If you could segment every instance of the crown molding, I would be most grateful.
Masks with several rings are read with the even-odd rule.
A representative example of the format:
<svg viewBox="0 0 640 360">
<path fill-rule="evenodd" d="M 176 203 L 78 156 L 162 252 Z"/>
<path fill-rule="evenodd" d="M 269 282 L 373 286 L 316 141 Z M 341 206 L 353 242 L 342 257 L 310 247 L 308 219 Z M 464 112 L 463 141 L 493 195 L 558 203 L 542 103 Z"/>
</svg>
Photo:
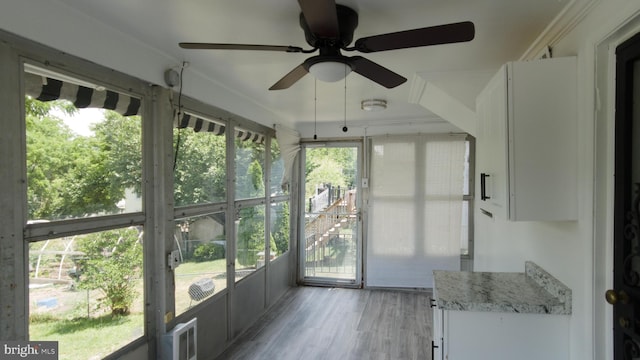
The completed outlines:
<svg viewBox="0 0 640 360">
<path fill-rule="evenodd" d="M 603 0 L 571 0 L 565 7 L 551 22 L 531 45 L 522 55 L 519 60 L 522 61 L 540 58 L 544 54 L 548 53 L 548 49 L 553 47 L 556 44 L 568 33 L 573 29 L 587 16 L 594 6 Z"/>
</svg>

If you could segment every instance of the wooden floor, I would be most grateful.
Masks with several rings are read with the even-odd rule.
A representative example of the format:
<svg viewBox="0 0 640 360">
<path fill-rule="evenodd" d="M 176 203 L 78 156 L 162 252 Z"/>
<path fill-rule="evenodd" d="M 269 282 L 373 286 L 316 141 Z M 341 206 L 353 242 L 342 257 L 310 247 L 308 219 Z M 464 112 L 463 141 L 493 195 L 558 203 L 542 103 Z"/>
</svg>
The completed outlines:
<svg viewBox="0 0 640 360">
<path fill-rule="evenodd" d="M 333 359 L 367 359 L 376 360 L 431 359 L 432 315 L 429 299 L 432 293 L 403 291 L 346 289 L 311 287 L 298 287 L 292 289 L 264 316 L 224 353 L 216 359 L 250 360 L 257 359 L 298 360 Z"/>
</svg>

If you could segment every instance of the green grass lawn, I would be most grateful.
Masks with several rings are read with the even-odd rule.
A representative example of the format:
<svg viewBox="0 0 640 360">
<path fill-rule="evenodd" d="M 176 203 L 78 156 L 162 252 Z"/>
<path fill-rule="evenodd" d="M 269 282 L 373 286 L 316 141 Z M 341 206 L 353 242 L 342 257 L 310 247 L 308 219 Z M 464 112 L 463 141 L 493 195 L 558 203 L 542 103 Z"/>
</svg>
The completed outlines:
<svg viewBox="0 0 640 360">
<path fill-rule="evenodd" d="M 188 293 L 189 286 L 194 282 L 202 278 L 212 278 L 215 284 L 215 293 L 223 290 L 226 286 L 226 259 L 219 259 L 217 260 L 202 262 L 186 262 L 177 267 L 175 271 L 175 279 L 176 283 L 175 287 L 176 315 L 180 314 L 187 310 L 190 306 L 195 306 L 198 302 L 192 301 Z"/>
<path fill-rule="evenodd" d="M 211 261 L 203 262 L 186 262 L 181 264 L 176 268 L 175 272 L 177 276 L 188 274 L 192 274 L 197 273 L 197 274 L 216 273 L 226 272 L 226 259 L 219 259 Z"/>
<path fill-rule="evenodd" d="M 142 313 L 142 293 L 134 302 L 134 308 L 129 316 L 95 315 L 93 308 L 91 317 L 86 317 L 85 292 L 81 291 L 75 292 L 58 290 L 55 295 L 51 293 L 45 293 L 44 297 L 58 297 L 60 303 L 70 303 L 75 305 L 71 308 L 54 310 L 47 312 L 33 311 L 30 316 L 29 335 L 32 341 L 58 341 L 59 347 L 59 359 L 83 360 L 88 359 L 101 359 L 143 335 L 144 317 Z M 192 302 L 188 294 L 188 286 L 200 278 L 213 278 L 216 285 L 215 293 L 222 291 L 226 286 L 226 259 L 220 259 L 212 261 L 198 263 L 194 262 L 183 263 L 176 270 L 176 314 L 182 313 L 191 306 L 195 306 L 198 302 Z M 61 295 L 74 296 L 73 300 L 62 299 Z M 97 294 L 92 294 L 91 305 L 95 304 Z M 39 291 L 52 291 L 55 287 L 49 287 Z M 141 280 L 139 288 L 143 288 Z"/>
<path fill-rule="evenodd" d="M 46 314 L 33 314 L 30 319 L 30 341 L 58 341 L 59 358 L 79 360 L 90 359 L 100 359 L 104 357 L 143 335 L 143 314 L 134 313 L 127 316 L 116 316 L 106 315 L 94 318 L 78 318 L 67 320 L 58 318 L 53 315 Z"/>
</svg>

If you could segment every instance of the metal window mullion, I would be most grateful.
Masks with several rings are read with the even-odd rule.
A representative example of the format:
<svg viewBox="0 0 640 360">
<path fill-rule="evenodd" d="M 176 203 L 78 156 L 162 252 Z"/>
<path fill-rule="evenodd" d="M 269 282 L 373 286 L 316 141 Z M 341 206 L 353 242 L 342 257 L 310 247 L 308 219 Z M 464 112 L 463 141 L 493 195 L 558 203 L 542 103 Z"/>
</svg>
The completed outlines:
<svg viewBox="0 0 640 360">
<path fill-rule="evenodd" d="M 236 234 L 235 223 L 237 216 L 237 212 L 235 204 L 236 179 L 235 174 L 235 145 L 234 120 L 229 120 L 226 125 L 225 131 L 226 147 L 226 178 L 227 189 L 226 193 L 227 201 L 227 209 L 225 219 L 225 230 L 226 236 L 227 286 L 227 340 L 230 340 L 234 331 L 234 325 L 233 318 L 235 303 L 235 268 L 236 246 Z"/>
<path fill-rule="evenodd" d="M 159 87 L 153 87 L 144 99 L 142 118 L 143 130 L 142 144 L 143 158 L 143 204 L 146 216 L 145 225 L 144 269 L 145 291 L 145 321 L 147 334 L 153 334 L 156 339 L 161 339 L 171 322 L 165 320 L 172 319 L 175 313 L 174 282 L 172 270 L 167 266 L 167 255 L 173 244 L 173 149 L 172 109 L 170 99 L 170 90 Z M 156 341 L 155 353 L 149 356 L 158 356 L 162 350 L 162 341 Z"/>
<path fill-rule="evenodd" d="M 120 228 L 133 225 L 142 225 L 145 221 L 145 217 L 144 213 L 130 213 L 128 214 L 122 214 L 81 218 L 30 224 L 26 225 L 24 232 L 24 237 L 26 241 L 33 242 L 68 236 L 70 236 L 92 232 L 103 231 Z"/>
<path fill-rule="evenodd" d="M 0 207 L 2 214 L 0 218 L 0 253 L 2 257 L 0 264 L 0 309 L 0 339 L 28 340 L 28 319 L 29 315 L 28 292 L 28 247 L 24 241 L 22 228 L 27 218 L 26 170 L 24 106 L 23 89 L 21 83 L 22 66 L 19 56 L 9 44 L 0 42 L 0 99 L 0 154 L 0 168 L 4 170 L 0 180 Z"/>
<path fill-rule="evenodd" d="M 357 249 L 360 253 L 357 255 L 356 268 L 356 283 L 360 286 L 364 286 L 365 248 L 366 232 L 365 227 L 366 215 L 364 209 L 364 193 L 362 183 L 363 177 L 368 176 L 365 174 L 366 168 L 365 163 L 367 159 L 366 153 L 366 147 L 363 142 L 359 142 L 356 144 L 357 150 L 357 158 L 356 169 L 357 173 L 356 180 L 356 208 L 358 212 L 357 215 L 357 236 L 356 243 Z"/>
<path fill-rule="evenodd" d="M 182 207 L 174 209 L 174 218 L 179 219 L 190 218 L 213 213 L 217 213 L 225 211 L 228 207 L 226 202 L 224 203 L 219 203 L 201 204 Z"/>
<path fill-rule="evenodd" d="M 267 203 L 265 198 L 252 198 L 250 199 L 237 200 L 235 201 L 234 202 L 236 210 L 242 209 L 244 208 L 262 205 L 264 205 Z"/>
<path fill-rule="evenodd" d="M 265 281 L 264 304 L 265 308 L 269 306 L 270 283 L 268 280 L 269 276 L 271 253 L 270 243 L 271 225 L 270 197 L 271 181 L 270 182 L 271 174 L 271 164 L 272 160 L 271 145 L 271 136 L 265 136 L 265 150 L 264 154 L 265 162 L 265 167 L 263 172 L 265 193 L 264 192 L 265 205 L 264 228 L 265 248 L 264 246 L 265 258 Z"/>
<path fill-rule="evenodd" d="M 296 240 L 298 249 L 296 258 L 298 259 L 296 266 L 295 277 L 295 282 L 303 282 L 306 275 L 306 268 L 305 264 L 306 260 L 306 237 L 305 230 L 306 226 L 304 214 L 308 211 L 305 207 L 306 197 L 305 199 L 306 175 L 305 169 L 306 161 L 306 155 L 308 144 L 301 144 L 301 150 L 299 153 L 300 160 L 298 165 L 298 187 L 297 191 L 298 195 L 298 211 L 300 215 L 297 218 L 296 225 L 297 223 L 297 236 Z"/>
<path fill-rule="evenodd" d="M 287 195 L 282 195 L 270 196 L 269 201 L 271 204 L 275 203 L 287 201 L 291 198 L 291 195 L 289 194 L 285 194 Z"/>
<path fill-rule="evenodd" d="M 289 190 L 289 203 L 290 207 L 289 212 L 289 277 L 288 275 L 289 285 L 293 286 L 296 283 L 299 266 L 298 265 L 302 259 L 299 255 L 298 246 L 299 230 L 300 222 L 297 221 L 302 211 L 299 207 L 300 203 L 298 199 L 302 197 L 300 193 L 301 183 L 300 167 L 294 165 L 299 165 L 301 161 L 301 156 L 299 151 L 295 159 L 290 181 L 291 186 Z"/>
</svg>

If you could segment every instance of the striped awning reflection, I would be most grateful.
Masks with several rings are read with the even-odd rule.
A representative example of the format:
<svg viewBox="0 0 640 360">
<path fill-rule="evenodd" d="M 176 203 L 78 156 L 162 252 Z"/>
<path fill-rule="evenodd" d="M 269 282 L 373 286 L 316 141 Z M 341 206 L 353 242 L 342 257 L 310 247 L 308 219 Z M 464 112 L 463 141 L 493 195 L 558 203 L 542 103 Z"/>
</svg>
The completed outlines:
<svg viewBox="0 0 640 360">
<path fill-rule="evenodd" d="M 40 101 L 66 100 L 72 102 L 76 108 L 99 108 L 112 110 L 124 116 L 133 116 L 139 114 L 141 105 L 140 99 L 123 93 L 115 92 L 93 84 L 62 75 L 55 77 L 50 77 L 58 75 L 50 71 L 30 66 L 25 66 L 24 80 L 25 94 Z M 197 132 L 205 132 L 217 135 L 224 135 L 225 129 L 224 121 L 216 121 L 187 113 L 183 113 L 174 123 L 174 127 L 181 129 L 190 128 Z M 236 128 L 235 133 L 237 139 L 259 143 L 264 142 L 264 135 L 242 129 Z"/>
<path fill-rule="evenodd" d="M 226 126 L 221 122 L 205 118 L 185 112 L 179 118 L 174 125 L 177 128 L 181 129 L 188 128 L 192 128 L 194 132 L 203 132 L 212 133 L 216 135 L 224 135 Z M 239 128 L 235 128 L 235 134 L 236 138 L 242 141 L 250 141 L 256 143 L 264 143 L 264 135 L 259 133 L 249 131 Z"/>
<path fill-rule="evenodd" d="M 183 113 L 181 117 L 178 120 L 176 127 L 180 129 L 187 128 L 192 128 L 196 132 L 206 132 L 213 133 L 217 135 L 223 135 L 225 131 L 225 125 L 214 121 L 186 113 Z"/>
<path fill-rule="evenodd" d="M 242 141 L 251 141 L 257 143 L 262 143 L 264 140 L 264 135 L 258 133 L 254 133 L 244 130 L 240 129 L 236 129 L 235 134 L 237 139 L 241 140 Z"/>
<path fill-rule="evenodd" d="M 140 99 L 127 95 L 97 87 L 90 87 L 81 85 L 66 81 L 25 72 L 24 82 L 26 95 L 43 102 L 57 100 L 67 100 L 73 103 L 76 108 L 100 108 L 112 110 L 124 116 L 130 116 L 137 115 L 140 109 L 141 103 Z"/>
</svg>

